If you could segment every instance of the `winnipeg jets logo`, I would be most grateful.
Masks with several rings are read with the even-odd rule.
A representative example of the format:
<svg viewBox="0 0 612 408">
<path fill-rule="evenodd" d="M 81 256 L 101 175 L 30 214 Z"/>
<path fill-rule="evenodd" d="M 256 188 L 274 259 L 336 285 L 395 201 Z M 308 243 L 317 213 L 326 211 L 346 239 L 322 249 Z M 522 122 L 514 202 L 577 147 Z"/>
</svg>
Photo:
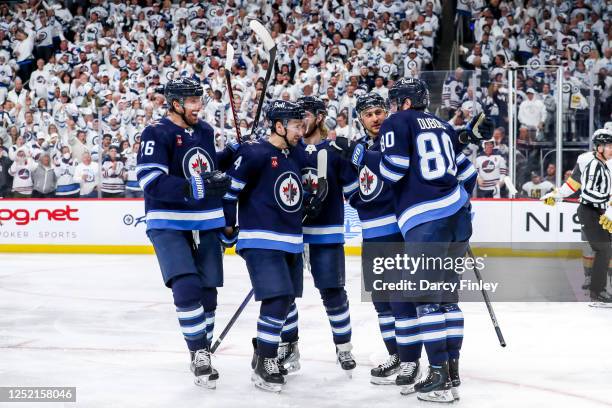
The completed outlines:
<svg viewBox="0 0 612 408">
<path fill-rule="evenodd" d="M 302 188 L 300 184 L 299 178 L 294 172 L 285 172 L 278 177 L 275 183 L 274 192 L 277 204 L 286 212 L 291 213 L 298 211 L 301 207 L 302 197 Z"/>
<path fill-rule="evenodd" d="M 485 173 L 490 173 L 494 171 L 496 166 L 494 161 L 492 160 L 484 160 L 481 167 Z"/>
<path fill-rule="evenodd" d="M 203 149 L 199 147 L 194 147 L 187 152 L 183 157 L 183 171 L 186 178 L 190 178 L 192 175 L 201 174 L 207 172 L 211 172 L 215 170 L 213 162 L 209 154 Z"/>
<path fill-rule="evenodd" d="M 30 178 L 30 170 L 26 169 L 21 169 L 17 172 L 17 176 L 21 179 L 26 180 Z"/>
<path fill-rule="evenodd" d="M 383 181 L 379 179 L 373 171 L 366 166 L 363 166 L 359 172 L 359 189 L 360 197 L 362 201 L 367 202 L 371 201 L 377 197 L 380 193 L 382 189 L 383 185 Z"/>
<path fill-rule="evenodd" d="M 93 172 L 89 169 L 85 169 L 83 173 L 85 176 L 85 182 L 90 182 L 94 181 L 95 178 Z"/>
</svg>

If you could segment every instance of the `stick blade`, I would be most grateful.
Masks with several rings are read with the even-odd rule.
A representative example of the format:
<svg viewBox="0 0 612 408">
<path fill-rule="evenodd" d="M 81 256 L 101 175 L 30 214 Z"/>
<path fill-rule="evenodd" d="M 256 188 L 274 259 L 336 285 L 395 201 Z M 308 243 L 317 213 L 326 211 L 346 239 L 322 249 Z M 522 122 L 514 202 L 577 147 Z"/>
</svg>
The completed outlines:
<svg viewBox="0 0 612 408">
<path fill-rule="evenodd" d="M 227 45 L 226 56 L 225 65 L 225 69 L 229 71 L 231 68 L 233 64 L 233 62 L 235 51 L 232 45 L 228 42 Z"/>
<path fill-rule="evenodd" d="M 273 49 L 276 45 L 269 32 L 259 20 L 253 19 L 249 21 L 249 26 L 256 35 L 264 45 L 264 46 L 268 52 Z"/>
</svg>

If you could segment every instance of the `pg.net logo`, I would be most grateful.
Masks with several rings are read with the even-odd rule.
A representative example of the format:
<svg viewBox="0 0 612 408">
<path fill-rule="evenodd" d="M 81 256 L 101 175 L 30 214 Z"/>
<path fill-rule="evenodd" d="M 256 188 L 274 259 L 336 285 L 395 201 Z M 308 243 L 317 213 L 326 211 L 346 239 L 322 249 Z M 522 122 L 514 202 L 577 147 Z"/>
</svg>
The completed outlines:
<svg viewBox="0 0 612 408">
<path fill-rule="evenodd" d="M 78 221 L 79 219 L 76 215 L 79 209 L 73 208 L 66 204 L 65 208 L 51 209 L 38 209 L 34 211 L 27 209 L 17 208 L 19 209 L 14 209 L 0 208 L 0 224 L 5 221 L 9 221 L 14 220 L 16 225 L 27 225 L 33 222 L 41 220 L 56 221 Z"/>
</svg>

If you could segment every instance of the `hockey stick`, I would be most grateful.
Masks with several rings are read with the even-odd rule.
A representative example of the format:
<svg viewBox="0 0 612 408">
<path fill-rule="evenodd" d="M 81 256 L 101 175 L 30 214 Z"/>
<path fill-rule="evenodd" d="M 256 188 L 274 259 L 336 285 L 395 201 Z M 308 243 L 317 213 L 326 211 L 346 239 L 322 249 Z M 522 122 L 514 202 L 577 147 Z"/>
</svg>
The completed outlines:
<svg viewBox="0 0 612 408">
<path fill-rule="evenodd" d="M 237 136 L 237 141 L 240 145 L 241 141 L 241 135 L 234 99 L 233 90 L 231 82 L 231 70 L 233 63 L 234 54 L 234 50 L 233 46 L 229 43 L 227 43 L 227 48 L 225 66 L 225 74 L 226 82 L 230 104 L 234 120 L 234 123 Z"/>
<path fill-rule="evenodd" d="M 214 354 L 217 349 L 229 331 L 233 326 L 242 312 L 248 304 L 254 293 L 254 289 L 251 289 L 241 304 L 219 336 L 211 348 L 210 352 Z"/>
<path fill-rule="evenodd" d="M 327 175 L 327 150 L 323 148 L 317 152 L 317 190 L 316 195 L 320 197 L 324 197 L 327 193 L 328 188 Z M 303 218 L 302 223 L 306 220 L 307 216 L 306 214 Z"/>
<path fill-rule="evenodd" d="M 505 184 L 508 189 L 509 193 L 511 196 L 515 196 L 518 192 L 515 186 L 512 182 L 511 178 L 509 176 L 505 176 L 504 179 L 503 178 Z"/>
<path fill-rule="evenodd" d="M 257 127 L 263 104 L 267 90 L 268 84 L 275 64 L 277 48 L 275 43 L 268 31 L 259 20 L 254 19 L 249 22 L 249 26 L 264 45 L 269 54 L 269 64 L 264 81 L 264 85 L 258 103 L 255 118 L 250 132 L 251 138 Z"/>
<path fill-rule="evenodd" d="M 506 347 L 506 343 L 502 333 L 491 303 L 489 296 L 484 287 L 481 291 L 483 295 L 485 302 L 487 308 L 491 319 L 501 347 Z M 476 267 L 471 267 L 474 273 L 479 281 L 482 282 L 482 277 L 479 271 Z M 475 257 L 468 243 L 467 251 L 469 256 L 475 261 Z"/>
</svg>

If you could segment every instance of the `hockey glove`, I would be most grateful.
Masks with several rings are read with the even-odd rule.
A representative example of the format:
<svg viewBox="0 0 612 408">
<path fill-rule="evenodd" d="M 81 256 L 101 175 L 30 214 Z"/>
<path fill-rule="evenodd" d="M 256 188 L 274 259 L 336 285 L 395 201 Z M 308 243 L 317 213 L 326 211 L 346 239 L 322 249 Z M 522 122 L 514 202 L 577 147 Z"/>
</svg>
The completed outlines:
<svg viewBox="0 0 612 408">
<path fill-rule="evenodd" d="M 490 119 L 488 119 L 484 113 L 480 113 L 471 120 L 465 129 L 461 130 L 458 135 L 459 141 L 463 144 L 473 143 L 479 146 L 483 141 L 491 139 L 495 126 L 494 122 Z"/>
<path fill-rule="evenodd" d="M 612 207 L 608 207 L 608 208 L 605 213 L 600 216 L 599 223 L 602 227 L 605 230 L 610 233 L 612 233 Z"/>
<path fill-rule="evenodd" d="M 229 227 L 226 227 L 226 230 L 220 230 L 217 234 L 222 246 L 225 248 L 231 248 L 237 243 L 239 231 L 239 227 L 233 227 L 230 234 L 226 234 L 226 232 Z"/>
<path fill-rule="evenodd" d="M 340 155 L 340 157 L 344 160 L 352 162 L 356 166 L 360 165 L 363 159 L 364 155 L 364 146 L 358 143 L 352 142 L 348 138 L 342 137 L 338 137 L 329 143 L 330 150 Z"/>
<path fill-rule="evenodd" d="M 544 202 L 544 204 L 551 206 L 554 206 L 557 202 L 562 201 L 563 198 L 559 192 L 556 188 L 554 190 L 546 194 L 539 199 Z"/>
<path fill-rule="evenodd" d="M 322 209 L 323 200 L 321 196 L 317 194 L 311 194 L 305 198 L 304 203 L 304 215 L 312 219 L 316 218 L 320 213 Z"/>
<path fill-rule="evenodd" d="M 214 171 L 201 174 L 197 174 L 192 176 L 188 185 L 188 197 L 198 200 L 202 200 L 205 196 L 209 198 L 220 198 L 224 196 L 231 184 L 231 180 L 229 177 L 218 171 Z"/>
</svg>

